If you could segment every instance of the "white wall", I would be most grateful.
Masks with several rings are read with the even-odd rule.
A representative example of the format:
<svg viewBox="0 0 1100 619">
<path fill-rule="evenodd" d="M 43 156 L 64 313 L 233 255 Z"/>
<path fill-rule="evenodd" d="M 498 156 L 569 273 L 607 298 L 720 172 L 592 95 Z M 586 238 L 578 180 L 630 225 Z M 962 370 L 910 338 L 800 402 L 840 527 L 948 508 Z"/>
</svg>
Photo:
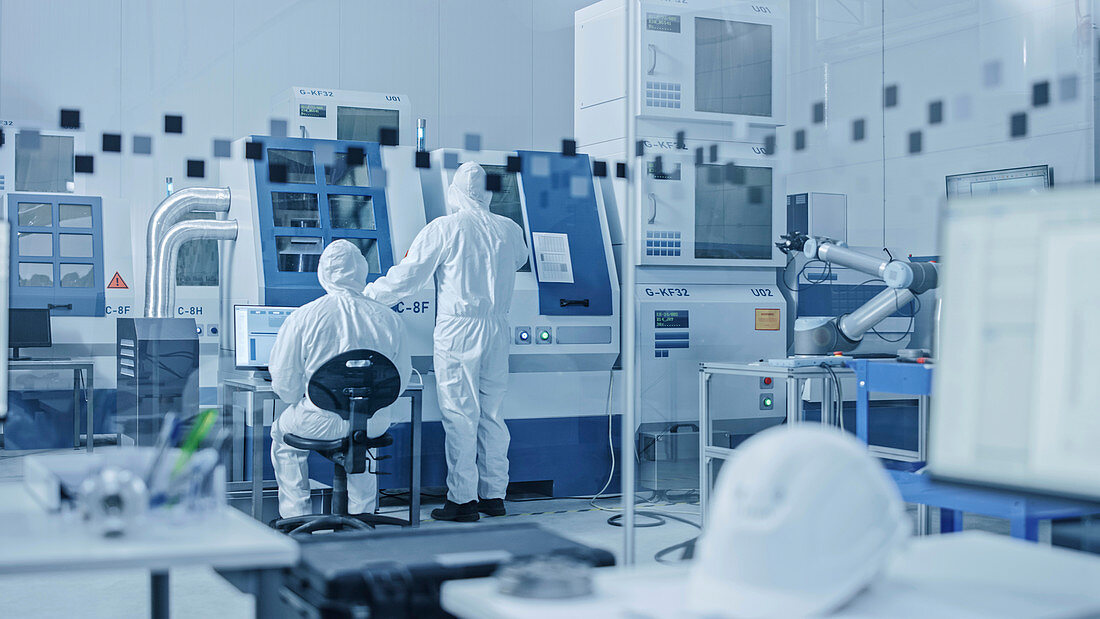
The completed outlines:
<svg viewBox="0 0 1100 619">
<path fill-rule="evenodd" d="M 929 0 L 897 2 L 878 0 L 791 0 L 792 36 L 789 125 L 779 136 L 792 164 L 786 192 L 824 191 L 848 194 L 849 242 L 920 255 L 936 253 L 937 212 L 945 196 L 945 175 L 1047 163 L 1054 167 L 1056 184 L 1093 181 L 1092 63 L 1093 38 L 1088 0 Z M 1040 108 L 1031 107 L 1031 85 L 1040 80 L 1051 81 L 1051 104 Z M 1009 116 L 1016 112 L 1028 112 L 1028 137 L 1017 140 L 1009 136 Z M 1077 75 L 1077 99 L 1060 101 L 1059 79 Z M 899 106 L 884 110 L 881 104 L 883 84 L 899 85 Z M 985 63 L 999 61 L 1002 75 L 998 86 L 986 86 L 982 78 Z M 944 100 L 944 123 L 928 125 L 928 102 Z M 864 142 L 851 141 L 851 121 L 865 117 L 867 132 Z M 917 156 L 908 154 L 908 133 L 920 129 L 924 148 Z M 812 124 L 812 103 L 825 101 L 826 123 Z M 807 150 L 792 151 L 792 132 L 806 129 Z"/>
</svg>

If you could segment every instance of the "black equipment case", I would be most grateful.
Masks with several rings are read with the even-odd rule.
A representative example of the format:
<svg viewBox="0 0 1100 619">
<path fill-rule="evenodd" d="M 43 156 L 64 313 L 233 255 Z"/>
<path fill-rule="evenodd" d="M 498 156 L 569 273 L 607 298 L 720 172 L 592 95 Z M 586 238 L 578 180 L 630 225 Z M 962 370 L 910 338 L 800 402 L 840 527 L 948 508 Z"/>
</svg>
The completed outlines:
<svg viewBox="0 0 1100 619">
<path fill-rule="evenodd" d="M 614 565 L 614 557 L 610 552 L 576 543 L 531 523 L 484 524 L 329 534 L 299 539 L 302 557 L 298 565 L 285 571 L 280 596 L 285 616 L 306 619 L 350 619 L 416 617 L 450 617 L 440 606 L 440 588 L 444 581 L 491 576 L 500 566 L 515 560 L 550 555 L 566 555 L 599 567 Z"/>
</svg>

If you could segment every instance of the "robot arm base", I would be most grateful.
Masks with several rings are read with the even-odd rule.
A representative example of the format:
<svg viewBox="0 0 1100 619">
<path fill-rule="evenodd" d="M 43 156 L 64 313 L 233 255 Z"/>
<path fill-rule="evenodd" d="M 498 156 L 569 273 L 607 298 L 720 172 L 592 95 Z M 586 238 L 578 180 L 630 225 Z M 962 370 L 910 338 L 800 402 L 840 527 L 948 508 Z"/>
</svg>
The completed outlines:
<svg viewBox="0 0 1100 619">
<path fill-rule="evenodd" d="M 793 355 L 825 355 L 837 352 L 848 352 L 854 349 L 860 344 L 860 340 L 851 340 L 842 333 L 838 324 L 838 318 L 822 318 L 814 319 L 798 318 L 796 322 L 794 332 Z"/>
</svg>

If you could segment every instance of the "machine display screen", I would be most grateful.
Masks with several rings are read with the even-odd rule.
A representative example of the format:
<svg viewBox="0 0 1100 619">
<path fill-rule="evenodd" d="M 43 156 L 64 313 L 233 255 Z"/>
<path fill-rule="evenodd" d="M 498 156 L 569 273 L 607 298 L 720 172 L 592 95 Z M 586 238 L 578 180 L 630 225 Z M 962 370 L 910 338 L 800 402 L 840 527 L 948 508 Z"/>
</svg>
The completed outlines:
<svg viewBox="0 0 1100 619">
<path fill-rule="evenodd" d="M 681 33 L 681 23 L 679 15 L 674 15 L 651 13 L 647 13 L 646 18 L 646 29 L 652 31 L 656 31 L 676 33 Z"/>
<path fill-rule="evenodd" d="M 257 306 L 238 305 L 234 307 L 235 366 L 239 369 L 248 369 L 267 370 L 270 354 L 280 327 L 295 308 L 291 307 Z"/>
<path fill-rule="evenodd" d="M 649 177 L 655 180 L 681 180 L 681 164 L 677 163 L 670 168 L 663 165 L 658 173 L 656 166 L 655 161 L 647 161 L 647 173 Z"/>
<path fill-rule="evenodd" d="M 655 320 L 655 329 L 684 329 L 689 327 L 689 310 L 657 310 L 654 312 Z"/>
<path fill-rule="evenodd" d="M 325 105 L 307 104 L 299 104 L 299 115 L 302 117 L 325 118 L 327 113 L 327 109 Z"/>
<path fill-rule="evenodd" d="M 695 17 L 695 111 L 754 116 L 772 116 L 772 31 L 769 25 Z"/>
<path fill-rule="evenodd" d="M 506 166 L 500 165 L 481 165 L 487 174 L 495 174 L 501 176 L 501 185 L 500 190 L 494 191 L 489 208 L 492 213 L 506 217 L 518 224 L 523 231 L 525 242 L 528 237 L 522 210 L 522 205 L 517 174 L 513 172 L 508 172 Z M 523 272 L 530 272 L 530 261 L 518 271 Z"/>
<path fill-rule="evenodd" d="M 380 129 L 388 128 L 398 132 L 400 119 L 398 110 L 342 106 L 337 106 L 337 140 L 380 142 Z"/>
<path fill-rule="evenodd" d="M 701 164 L 696 166 L 695 196 L 695 259 L 770 259 L 772 252 L 772 173 L 772 168 L 740 166 L 732 167 L 715 164 Z"/>
</svg>

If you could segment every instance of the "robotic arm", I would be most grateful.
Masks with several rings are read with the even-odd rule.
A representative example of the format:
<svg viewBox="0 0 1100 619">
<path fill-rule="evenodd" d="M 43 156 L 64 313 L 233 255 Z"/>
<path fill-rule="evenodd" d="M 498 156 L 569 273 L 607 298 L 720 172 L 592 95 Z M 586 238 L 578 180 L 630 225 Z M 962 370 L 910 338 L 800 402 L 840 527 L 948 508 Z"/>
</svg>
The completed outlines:
<svg viewBox="0 0 1100 619">
<path fill-rule="evenodd" d="M 823 237 L 814 237 L 796 233 L 782 236 L 783 241 L 776 244 L 785 254 L 800 251 L 809 258 L 854 269 L 884 281 L 888 287 L 851 313 L 831 318 L 798 318 L 795 324 L 794 355 L 822 355 L 838 351 L 847 352 L 856 348 L 866 332 L 910 302 L 919 294 L 938 286 L 937 264 L 929 262 L 905 262 L 891 259 L 885 260 L 856 251 Z"/>
</svg>

